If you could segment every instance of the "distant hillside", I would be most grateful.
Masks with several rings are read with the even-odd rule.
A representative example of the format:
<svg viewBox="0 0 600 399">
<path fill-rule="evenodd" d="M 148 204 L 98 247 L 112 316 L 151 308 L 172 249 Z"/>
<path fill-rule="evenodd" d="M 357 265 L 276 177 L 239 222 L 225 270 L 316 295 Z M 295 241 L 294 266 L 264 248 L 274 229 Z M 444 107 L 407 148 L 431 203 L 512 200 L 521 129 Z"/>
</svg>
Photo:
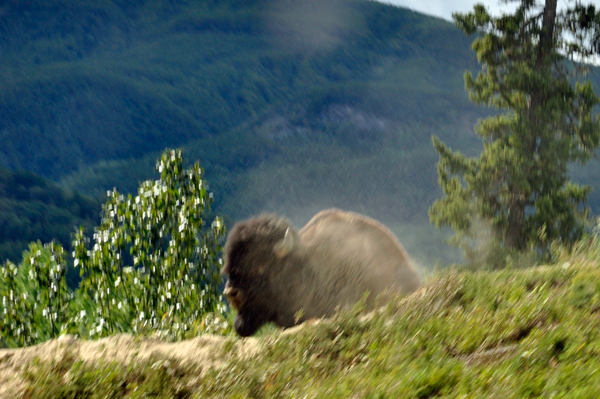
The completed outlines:
<svg viewBox="0 0 600 399">
<path fill-rule="evenodd" d="M 448 23 L 406 10 L 365 1 L 264 1 L 226 2 L 194 1 L 176 3 L 153 1 L 88 3 L 75 0 L 58 0 L 50 2 L 10 2 L 1 7 L 0 48 L 3 58 L 0 76 L 0 137 L 5 145 L 0 150 L 0 165 L 25 169 L 56 179 L 85 165 L 107 159 L 138 158 L 150 151 L 158 151 L 167 146 L 178 146 L 199 138 L 218 135 L 275 107 L 319 95 L 324 103 L 334 101 L 328 93 L 333 90 L 346 101 L 366 100 L 370 95 L 389 103 L 388 109 L 380 110 L 402 120 L 429 121 L 432 115 L 441 115 L 429 100 L 433 95 L 451 97 L 450 104 L 460 95 L 462 106 L 466 104 L 462 91 L 462 71 L 472 57 L 468 52 L 468 40 Z M 356 83 L 368 83 L 349 93 L 337 90 Z M 380 87 L 392 90 L 377 94 Z"/>
<path fill-rule="evenodd" d="M 14 1 L 0 6 L 0 140 L 0 165 L 13 169 L 25 169 L 55 180 L 74 191 L 99 196 L 116 185 L 121 191 L 135 191 L 139 182 L 153 176 L 154 159 L 164 147 L 183 147 L 188 160 L 200 159 L 216 198 L 214 211 L 224 214 L 229 222 L 266 210 L 288 215 L 297 224 L 303 224 L 319 209 L 334 206 L 362 212 L 386 222 L 413 253 L 431 266 L 449 252 L 440 242 L 445 235 L 429 227 L 427 208 L 440 194 L 435 166 L 438 158 L 430 143 L 432 134 L 468 154 L 477 154 L 481 145 L 473 133 L 473 124 L 491 111 L 471 105 L 463 87 L 464 70 L 478 70 L 470 41 L 449 22 L 378 2 L 357 0 L 244 0 L 171 2 L 160 0 L 82 2 L 78 0 Z M 575 170 L 580 181 L 595 183 L 593 168 Z M 594 209 L 600 212 L 600 195 L 591 198 Z"/>
<path fill-rule="evenodd" d="M 27 248 L 30 242 L 39 240 L 45 243 L 55 240 L 59 242 L 67 249 L 71 246 L 71 236 L 80 225 L 90 229 L 98 223 L 100 208 L 99 202 L 66 191 L 57 185 L 31 173 L 22 171 L 12 172 L 0 167 L 0 264 L 9 259 L 16 263 L 21 261 L 22 252 Z"/>
</svg>

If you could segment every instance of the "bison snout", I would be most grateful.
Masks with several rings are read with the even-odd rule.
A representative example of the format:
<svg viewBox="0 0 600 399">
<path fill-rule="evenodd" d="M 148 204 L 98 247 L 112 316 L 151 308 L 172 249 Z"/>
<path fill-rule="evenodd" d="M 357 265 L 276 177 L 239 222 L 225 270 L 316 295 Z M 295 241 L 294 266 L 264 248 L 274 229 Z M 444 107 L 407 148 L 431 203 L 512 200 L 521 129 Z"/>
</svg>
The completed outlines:
<svg viewBox="0 0 600 399">
<path fill-rule="evenodd" d="M 239 309 L 240 308 L 243 301 L 243 295 L 242 291 L 238 289 L 227 284 L 224 289 L 223 293 L 227 298 L 229 302 L 235 309 Z"/>
<path fill-rule="evenodd" d="M 230 286 L 226 286 L 224 290 L 224 294 L 229 298 L 230 297 L 236 298 L 239 293 L 239 290 L 236 288 Z"/>
</svg>

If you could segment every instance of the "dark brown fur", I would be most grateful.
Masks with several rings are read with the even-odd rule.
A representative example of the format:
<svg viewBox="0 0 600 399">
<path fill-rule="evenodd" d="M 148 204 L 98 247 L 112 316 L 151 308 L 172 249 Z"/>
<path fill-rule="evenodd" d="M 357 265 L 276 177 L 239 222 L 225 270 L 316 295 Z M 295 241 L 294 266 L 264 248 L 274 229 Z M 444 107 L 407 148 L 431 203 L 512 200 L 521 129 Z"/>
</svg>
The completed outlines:
<svg viewBox="0 0 600 399">
<path fill-rule="evenodd" d="M 374 220 L 358 214 L 334 210 L 322 211 L 297 233 L 287 220 L 273 215 L 264 215 L 236 224 L 229 235 L 225 248 L 225 264 L 223 271 L 229 278 L 224 292 L 233 307 L 238 310 L 235 322 L 236 332 L 242 336 L 252 335 L 263 323 L 272 322 L 283 327 L 290 327 L 304 320 L 314 317 L 324 317 L 332 315 L 338 307 L 350 306 L 358 301 L 367 290 L 372 298 L 390 288 L 405 293 L 415 291 L 420 284 L 420 278 L 401 245 L 388 229 Z M 295 319 L 301 309 L 302 317 Z"/>
</svg>

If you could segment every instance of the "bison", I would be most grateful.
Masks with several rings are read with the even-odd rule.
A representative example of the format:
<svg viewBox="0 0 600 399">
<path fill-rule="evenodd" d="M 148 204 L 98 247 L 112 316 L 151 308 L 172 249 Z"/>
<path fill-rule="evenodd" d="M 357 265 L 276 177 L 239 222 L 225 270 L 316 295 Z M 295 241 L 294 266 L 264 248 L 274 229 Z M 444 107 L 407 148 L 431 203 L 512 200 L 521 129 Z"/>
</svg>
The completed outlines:
<svg viewBox="0 0 600 399">
<path fill-rule="evenodd" d="M 232 306 L 238 311 L 234 324 L 236 332 L 241 336 L 251 336 L 264 324 L 270 322 L 286 328 L 311 318 L 332 316 L 339 307 L 348 307 L 360 300 L 366 291 L 370 292 L 368 304 L 379 294 L 389 289 L 405 293 L 414 292 L 420 285 L 420 277 L 402 246 L 391 232 L 379 222 L 359 214 L 332 209 L 319 212 L 297 233 L 287 219 L 273 215 L 264 215 L 241 222 L 235 225 L 229 235 L 224 248 L 225 263 L 222 272 L 229 277 L 223 292 Z"/>
</svg>

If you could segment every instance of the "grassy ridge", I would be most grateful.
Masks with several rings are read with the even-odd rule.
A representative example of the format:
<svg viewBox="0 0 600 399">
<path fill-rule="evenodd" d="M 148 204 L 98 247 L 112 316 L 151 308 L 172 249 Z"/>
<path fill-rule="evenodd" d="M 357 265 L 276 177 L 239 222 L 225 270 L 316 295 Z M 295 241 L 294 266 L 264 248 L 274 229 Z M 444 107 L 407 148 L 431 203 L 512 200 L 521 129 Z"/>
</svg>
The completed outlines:
<svg viewBox="0 0 600 399">
<path fill-rule="evenodd" d="M 108 363 L 86 364 L 78 362 L 76 358 L 35 366 L 28 375 L 29 393 L 41 397 L 76 397 L 86 392 L 90 398 L 133 398 L 150 392 L 163 397 L 229 397 L 234 398 L 319 397 L 336 398 L 359 397 L 369 398 L 490 397 L 522 398 L 537 397 L 596 398 L 600 392 L 596 382 L 599 368 L 600 334 L 597 327 L 600 298 L 600 249 L 597 236 L 579 244 L 574 255 L 562 258 L 560 264 L 528 269 L 510 269 L 497 272 L 472 272 L 448 270 L 431 277 L 423 290 L 410 297 L 398 299 L 379 313 L 363 317 L 359 306 L 330 320 L 307 325 L 291 333 L 270 332 L 260 338 L 261 352 L 247 359 L 235 353 L 233 342 L 213 355 L 226 361 L 223 368 L 204 373 L 198 378 L 199 371 L 193 363 L 158 358 L 134 367 Z M 91 381 L 104 381 L 95 383 L 93 393 L 88 388 Z"/>
</svg>

